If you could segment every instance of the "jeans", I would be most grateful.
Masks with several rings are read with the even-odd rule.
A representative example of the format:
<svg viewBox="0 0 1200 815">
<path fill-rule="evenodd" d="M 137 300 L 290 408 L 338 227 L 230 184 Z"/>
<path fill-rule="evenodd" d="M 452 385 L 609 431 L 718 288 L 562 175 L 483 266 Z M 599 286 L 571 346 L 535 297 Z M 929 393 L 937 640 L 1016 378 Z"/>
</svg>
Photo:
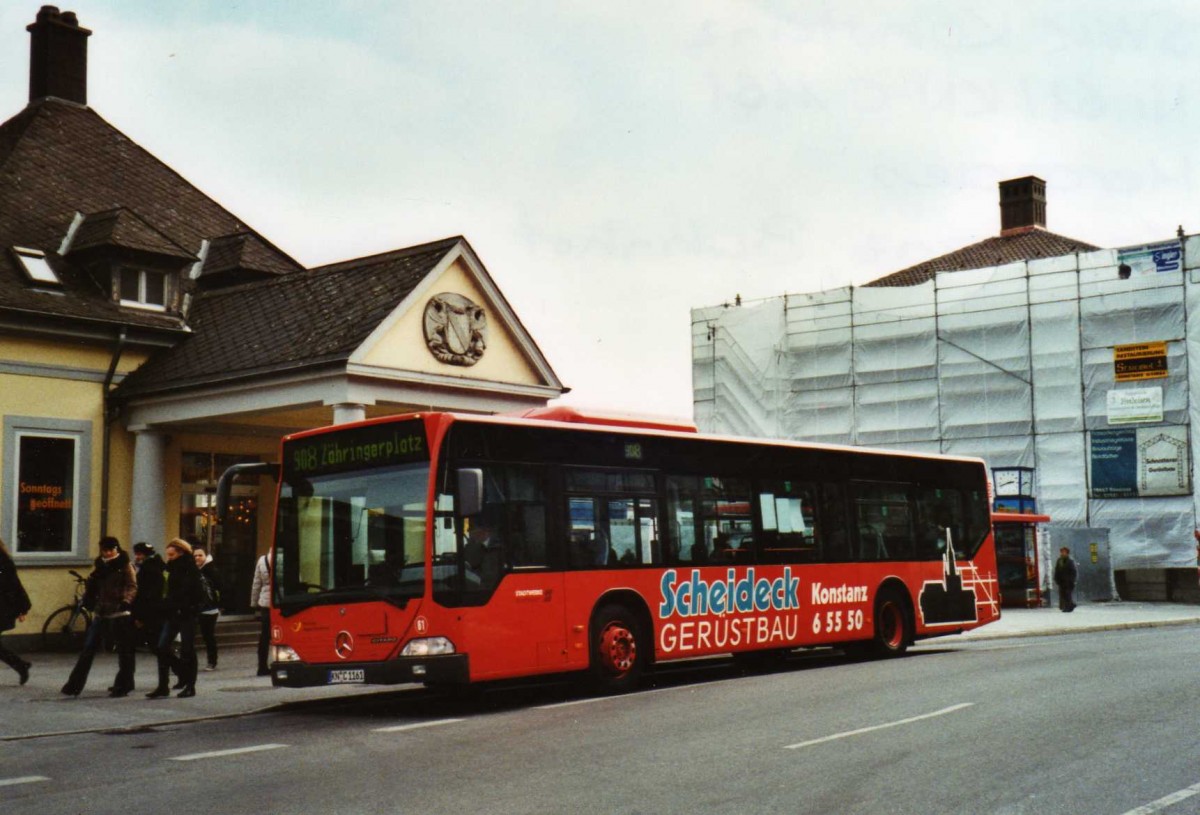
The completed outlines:
<svg viewBox="0 0 1200 815">
<path fill-rule="evenodd" d="M 85 687 L 95 655 L 101 648 L 106 636 L 112 640 L 116 647 L 118 658 L 118 672 L 113 685 L 116 691 L 127 692 L 134 688 L 135 656 L 131 617 L 127 614 L 115 617 L 94 617 L 86 632 L 83 648 L 64 688 L 65 692 L 79 694 Z"/>
<path fill-rule="evenodd" d="M 170 671 L 174 671 L 184 686 L 194 686 L 198 669 L 195 647 L 196 625 L 194 615 L 186 614 L 173 615 L 164 622 L 158 642 L 157 652 L 158 664 L 158 688 L 164 690 L 168 688 Z M 177 657 L 174 652 L 173 642 L 177 635 L 181 639 L 180 653 Z"/>
</svg>

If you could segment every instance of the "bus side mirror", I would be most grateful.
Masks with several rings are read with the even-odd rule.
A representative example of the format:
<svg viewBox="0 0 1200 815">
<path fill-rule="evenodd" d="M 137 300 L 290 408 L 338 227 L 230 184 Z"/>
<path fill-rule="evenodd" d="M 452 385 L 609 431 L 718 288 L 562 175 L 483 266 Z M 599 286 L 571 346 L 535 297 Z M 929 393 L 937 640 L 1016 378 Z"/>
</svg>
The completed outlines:
<svg viewBox="0 0 1200 815">
<path fill-rule="evenodd" d="M 482 508 L 483 496 L 483 474 L 480 468 L 463 468 L 456 471 L 457 480 L 456 501 L 455 505 L 457 514 L 461 517 L 467 517 L 479 513 Z"/>
<path fill-rule="evenodd" d="M 222 524 L 226 521 L 227 510 L 234 480 L 240 475 L 269 475 L 278 481 L 279 475 L 279 468 L 277 464 L 256 462 L 252 463 L 233 464 L 220 476 L 217 487 L 216 500 L 216 507 L 217 523 Z"/>
</svg>

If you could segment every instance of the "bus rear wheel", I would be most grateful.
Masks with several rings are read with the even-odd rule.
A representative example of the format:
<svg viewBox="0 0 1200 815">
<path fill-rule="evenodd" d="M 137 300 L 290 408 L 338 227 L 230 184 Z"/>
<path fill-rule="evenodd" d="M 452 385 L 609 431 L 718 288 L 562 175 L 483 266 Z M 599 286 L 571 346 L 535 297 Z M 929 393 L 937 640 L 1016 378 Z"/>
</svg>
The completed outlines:
<svg viewBox="0 0 1200 815">
<path fill-rule="evenodd" d="M 591 652 L 591 674 L 594 685 L 602 693 L 622 693 L 634 688 L 640 680 L 647 659 L 641 626 L 635 615 L 622 605 L 611 604 L 602 607 L 593 617 Z"/>
<path fill-rule="evenodd" d="M 906 653 L 909 644 L 912 625 L 909 608 L 902 594 L 894 589 L 882 591 L 877 597 L 874 610 L 874 634 L 871 640 L 858 643 L 848 644 L 845 648 L 846 653 L 854 658 L 869 658 L 882 659 L 899 657 Z"/>
</svg>

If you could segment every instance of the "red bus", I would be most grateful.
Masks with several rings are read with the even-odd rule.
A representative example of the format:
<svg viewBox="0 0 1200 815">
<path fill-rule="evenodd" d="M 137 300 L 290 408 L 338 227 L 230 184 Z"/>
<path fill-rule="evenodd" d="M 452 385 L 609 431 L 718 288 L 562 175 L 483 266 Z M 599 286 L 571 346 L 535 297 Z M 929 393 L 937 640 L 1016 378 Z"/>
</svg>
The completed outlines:
<svg viewBox="0 0 1200 815">
<path fill-rule="evenodd" d="M 605 691 L 625 691 L 657 662 L 728 653 L 752 663 L 802 647 L 835 646 L 862 655 L 897 656 L 914 640 L 967 630 L 998 619 L 1000 612 L 985 463 L 978 459 L 704 435 L 692 426 L 583 416 L 568 408 L 546 408 L 519 417 L 418 413 L 312 430 L 283 438 L 281 465 L 269 465 L 280 479 L 273 551 L 272 672 L 274 685 L 303 686 L 342 683 L 463 683 L 559 672 L 587 671 Z"/>
</svg>

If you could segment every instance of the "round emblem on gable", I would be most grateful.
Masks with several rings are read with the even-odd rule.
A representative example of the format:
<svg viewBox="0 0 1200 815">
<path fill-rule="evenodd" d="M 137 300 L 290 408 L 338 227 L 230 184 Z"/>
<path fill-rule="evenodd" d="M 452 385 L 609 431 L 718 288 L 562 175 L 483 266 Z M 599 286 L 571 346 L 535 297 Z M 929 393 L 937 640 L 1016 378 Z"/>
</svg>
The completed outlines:
<svg viewBox="0 0 1200 815">
<path fill-rule="evenodd" d="M 426 306 L 424 316 L 424 333 L 427 346 L 434 357 L 443 363 L 465 366 L 474 365 L 483 355 L 486 349 L 487 315 L 484 309 L 465 296 L 444 291 L 431 297 Z"/>
</svg>

